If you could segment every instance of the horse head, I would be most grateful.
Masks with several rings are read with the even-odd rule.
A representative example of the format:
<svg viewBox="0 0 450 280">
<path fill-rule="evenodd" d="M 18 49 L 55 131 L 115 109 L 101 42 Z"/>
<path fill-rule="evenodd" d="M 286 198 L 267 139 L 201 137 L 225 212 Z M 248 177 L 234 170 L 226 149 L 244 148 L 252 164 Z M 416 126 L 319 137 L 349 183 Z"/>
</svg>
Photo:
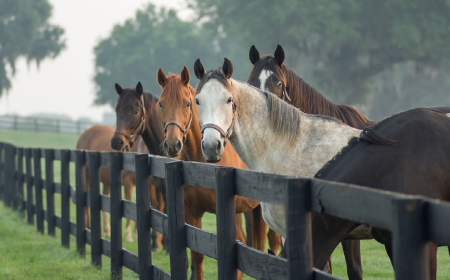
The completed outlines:
<svg viewBox="0 0 450 280">
<path fill-rule="evenodd" d="M 157 76 L 157 80 L 162 89 L 161 96 L 158 103 L 162 124 L 164 128 L 165 137 L 164 146 L 165 151 L 172 157 L 176 157 L 180 155 L 184 145 L 187 135 L 189 131 L 193 116 L 193 107 L 194 89 L 189 85 L 190 77 L 188 68 L 185 65 L 180 75 L 170 74 L 167 77 L 161 68 L 158 69 Z"/>
</svg>

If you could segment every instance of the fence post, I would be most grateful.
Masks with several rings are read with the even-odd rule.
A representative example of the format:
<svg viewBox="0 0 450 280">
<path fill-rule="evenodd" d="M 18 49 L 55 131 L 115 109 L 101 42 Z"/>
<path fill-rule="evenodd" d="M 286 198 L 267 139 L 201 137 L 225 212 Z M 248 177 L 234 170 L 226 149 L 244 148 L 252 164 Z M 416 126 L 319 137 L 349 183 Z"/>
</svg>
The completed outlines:
<svg viewBox="0 0 450 280">
<path fill-rule="evenodd" d="M 188 265 L 186 246 L 186 234 L 184 208 L 183 174 L 182 169 L 183 164 L 180 160 L 174 162 L 169 162 L 165 164 L 165 172 L 167 199 L 167 212 L 169 219 L 169 231 L 170 253 L 171 275 L 171 279 L 176 280 L 187 280 L 187 263 Z"/>
<path fill-rule="evenodd" d="M 10 165 L 11 169 L 10 176 L 10 206 L 14 209 L 16 209 L 16 205 L 18 190 L 17 172 L 16 165 L 16 147 L 12 145 L 10 147 L 11 150 L 10 153 L 10 161 L 11 159 Z"/>
<path fill-rule="evenodd" d="M 24 192 L 24 174 L 23 169 L 24 171 L 23 164 L 24 148 L 17 148 L 17 173 L 18 191 L 18 195 L 16 199 L 16 209 L 19 209 L 22 215 L 24 212 L 25 207 Z"/>
<path fill-rule="evenodd" d="M 111 229 L 111 274 L 116 279 L 122 279 L 122 267 L 123 263 L 122 258 L 122 219 L 123 207 L 121 195 L 122 187 L 121 177 L 122 165 L 122 152 L 109 152 L 110 160 L 110 195 Z"/>
<path fill-rule="evenodd" d="M 394 267 L 396 279 L 401 280 L 429 279 L 429 263 L 427 259 L 426 231 L 425 222 L 426 215 L 425 210 L 425 202 L 420 199 L 394 199 L 393 204 L 394 214 L 396 218 L 394 219 L 395 223 L 392 231 L 393 239 L 393 246 Z"/>
<path fill-rule="evenodd" d="M 147 279 L 153 280 L 152 269 L 151 242 L 151 235 L 150 231 L 151 223 L 150 200 L 149 183 L 149 167 L 150 169 L 149 160 L 149 156 L 146 154 L 135 155 L 135 167 L 136 199 L 138 230 L 138 245 L 139 267 L 139 276 L 140 280 Z"/>
<path fill-rule="evenodd" d="M 5 148 L 5 168 L 4 189 L 4 202 L 6 206 L 11 207 L 12 179 L 12 166 L 10 160 L 11 162 L 11 154 L 12 147 L 8 144 Z"/>
<path fill-rule="evenodd" d="M 26 174 L 27 192 L 27 218 L 28 224 L 34 225 L 34 209 L 35 211 L 33 204 L 34 204 L 33 185 L 32 166 L 31 162 L 32 154 L 32 150 L 28 148 L 25 151 Z"/>
<path fill-rule="evenodd" d="M 46 188 L 47 210 L 47 217 L 48 235 L 55 236 L 55 212 L 54 191 L 55 193 L 54 186 L 54 166 L 53 162 L 54 156 L 54 151 L 51 149 L 45 149 L 45 161 L 46 169 L 45 167 L 46 177 Z"/>
<path fill-rule="evenodd" d="M 233 168 L 225 167 L 219 167 L 215 169 L 216 185 L 216 213 L 217 235 L 218 279 L 220 280 L 237 279 L 237 268 L 236 245 L 236 227 L 235 192 L 235 177 L 234 175 L 235 171 Z"/>
<path fill-rule="evenodd" d="M 86 238 L 86 234 L 85 227 L 86 229 L 85 214 L 86 216 L 85 210 L 87 202 L 87 194 L 85 188 L 85 172 L 88 172 L 87 168 L 83 168 L 86 163 L 86 155 L 85 151 L 80 150 L 76 150 L 75 153 L 76 187 L 76 238 L 77 250 L 81 256 L 85 257 Z"/>
<path fill-rule="evenodd" d="M 62 246 L 69 248 L 70 246 L 70 174 L 69 170 L 70 158 L 70 150 L 61 150 L 61 211 L 61 242 Z"/>
<path fill-rule="evenodd" d="M 90 188 L 90 195 L 91 229 L 91 261 L 93 265 L 100 267 L 102 266 L 102 250 L 101 227 L 101 200 L 99 182 L 100 152 L 89 152 L 88 155 L 89 172 Z"/>
<path fill-rule="evenodd" d="M 41 149 L 37 148 L 38 149 L 33 149 L 34 171 L 34 181 L 36 198 L 36 202 L 35 211 L 37 222 L 37 230 L 43 234 L 44 234 L 44 218 L 43 205 L 42 188 L 42 184 L 41 161 Z"/>
<path fill-rule="evenodd" d="M 289 270 L 289 280 L 300 279 L 313 280 L 312 260 L 312 246 L 311 205 L 311 193 L 310 189 L 311 185 L 309 179 L 287 179 L 287 184 L 285 192 L 286 218 L 287 230 L 286 247 Z"/>
</svg>

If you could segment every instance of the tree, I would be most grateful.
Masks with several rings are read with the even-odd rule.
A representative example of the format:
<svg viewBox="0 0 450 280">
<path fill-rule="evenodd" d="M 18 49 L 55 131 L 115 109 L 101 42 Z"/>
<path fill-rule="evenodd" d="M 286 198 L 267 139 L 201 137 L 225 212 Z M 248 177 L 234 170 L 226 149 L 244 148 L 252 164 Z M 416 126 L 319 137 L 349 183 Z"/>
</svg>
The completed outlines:
<svg viewBox="0 0 450 280">
<path fill-rule="evenodd" d="M 419 68 L 450 69 L 443 64 L 450 59 L 450 1 L 445 0 L 427 1 L 415 0 L 367 1 L 347 0 L 337 1 L 319 0 L 315 1 L 297 0 L 278 1 L 262 0 L 254 1 L 226 0 L 188 0 L 190 6 L 198 15 L 198 21 L 207 21 L 205 27 L 218 34 L 225 40 L 229 38 L 239 38 L 241 45 L 248 48 L 254 44 L 261 50 L 274 50 L 277 43 L 281 44 L 287 52 L 286 64 L 297 70 L 306 56 L 312 64 L 313 84 L 317 84 L 320 89 L 333 97 L 334 101 L 350 104 L 366 103 L 369 91 L 368 84 L 373 77 L 399 63 L 414 62 Z"/>
<path fill-rule="evenodd" d="M 0 0 L 0 95 L 11 87 L 10 77 L 15 75 L 15 63 L 19 57 L 25 57 L 29 63 L 34 61 L 38 64 L 47 57 L 54 58 L 65 48 L 65 43 L 62 37 L 64 30 L 58 26 L 49 24 L 48 20 L 51 14 L 51 6 L 47 0 Z"/>
<path fill-rule="evenodd" d="M 95 47 L 96 61 L 96 73 L 94 79 L 97 85 L 96 104 L 111 104 L 113 107 L 117 96 L 113 84 L 118 83 L 124 87 L 135 87 L 139 80 L 143 83 L 145 91 L 149 91 L 158 96 L 160 95 L 160 87 L 156 81 L 157 68 L 161 67 L 166 72 L 179 73 L 185 65 L 192 69 L 194 63 L 197 58 L 207 61 L 216 60 L 217 50 L 209 39 L 210 35 L 205 35 L 204 31 L 193 22 L 188 22 L 180 20 L 173 9 L 168 10 L 164 9 L 157 11 L 154 5 L 149 5 L 146 9 L 137 11 L 135 18 L 128 20 L 122 25 L 116 25 L 109 37 L 103 40 Z M 195 84 L 195 77 L 191 70 L 191 84 Z"/>
</svg>

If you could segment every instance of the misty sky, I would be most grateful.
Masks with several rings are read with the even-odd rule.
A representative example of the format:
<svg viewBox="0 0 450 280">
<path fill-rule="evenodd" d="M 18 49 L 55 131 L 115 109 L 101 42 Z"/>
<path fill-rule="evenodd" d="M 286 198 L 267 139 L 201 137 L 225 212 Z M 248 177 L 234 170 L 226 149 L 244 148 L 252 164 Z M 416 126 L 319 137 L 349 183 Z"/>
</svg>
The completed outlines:
<svg viewBox="0 0 450 280">
<path fill-rule="evenodd" d="M 93 106 L 95 84 L 93 83 L 95 58 L 93 50 L 98 41 L 109 36 L 115 23 L 123 23 L 128 19 L 134 17 L 136 10 L 143 7 L 150 2 L 159 7 L 170 7 L 180 10 L 179 16 L 184 19 L 190 17 L 183 0 L 131 0 L 127 1 L 119 0 L 58 0 L 50 0 L 53 10 L 50 23 L 59 25 L 64 28 L 67 48 L 55 59 L 47 59 L 41 63 L 38 69 L 35 63 L 28 65 L 24 59 L 17 60 L 16 74 L 12 80 L 12 88 L 0 98 L 0 115 L 9 114 L 18 114 L 23 116 L 36 113 L 48 113 L 65 114 L 75 119 L 82 117 L 88 117 L 95 121 L 101 121 L 104 112 L 111 112 L 112 108 L 108 106 Z M 116 94 L 112 83 L 111 88 L 111 94 Z"/>
</svg>

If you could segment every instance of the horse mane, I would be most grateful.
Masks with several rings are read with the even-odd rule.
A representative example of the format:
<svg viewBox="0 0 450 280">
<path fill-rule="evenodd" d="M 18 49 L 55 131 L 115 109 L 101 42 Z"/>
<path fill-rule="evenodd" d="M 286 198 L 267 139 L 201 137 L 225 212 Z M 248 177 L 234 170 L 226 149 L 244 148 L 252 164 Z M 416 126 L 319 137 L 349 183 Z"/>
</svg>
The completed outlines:
<svg viewBox="0 0 450 280">
<path fill-rule="evenodd" d="M 283 64 L 279 66 L 272 55 L 264 55 L 254 66 L 249 75 L 250 79 L 255 73 L 259 73 L 263 70 L 270 70 L 280 77 L 286 86 L 288 94 L 291 99 L 291 104 L 307 114 L 322 115 L 334 117 L 353 127 L 361 129 L 375 123 L 350 106 L 344 105 L 337 105 L 325 98 L 322 94 L 307 83 L 292 70 Z"/>
<path fill-rule="evenodd" d="M 164 90 L 164 94 L 169 102 L 177 102 L 181 101 L 181 94 L 179 94 L 179 89 L 184 86 L 181 81 L 181 78 L 180 74 L 174 74 L 169 72 L 169 76 L 166 76 L 167 82 L 165 83 Z M 195 96 L 195 89 L 189 84 L 188 83 L 188 88 L 193 95 L 192 98 Z"/>
</svg>

